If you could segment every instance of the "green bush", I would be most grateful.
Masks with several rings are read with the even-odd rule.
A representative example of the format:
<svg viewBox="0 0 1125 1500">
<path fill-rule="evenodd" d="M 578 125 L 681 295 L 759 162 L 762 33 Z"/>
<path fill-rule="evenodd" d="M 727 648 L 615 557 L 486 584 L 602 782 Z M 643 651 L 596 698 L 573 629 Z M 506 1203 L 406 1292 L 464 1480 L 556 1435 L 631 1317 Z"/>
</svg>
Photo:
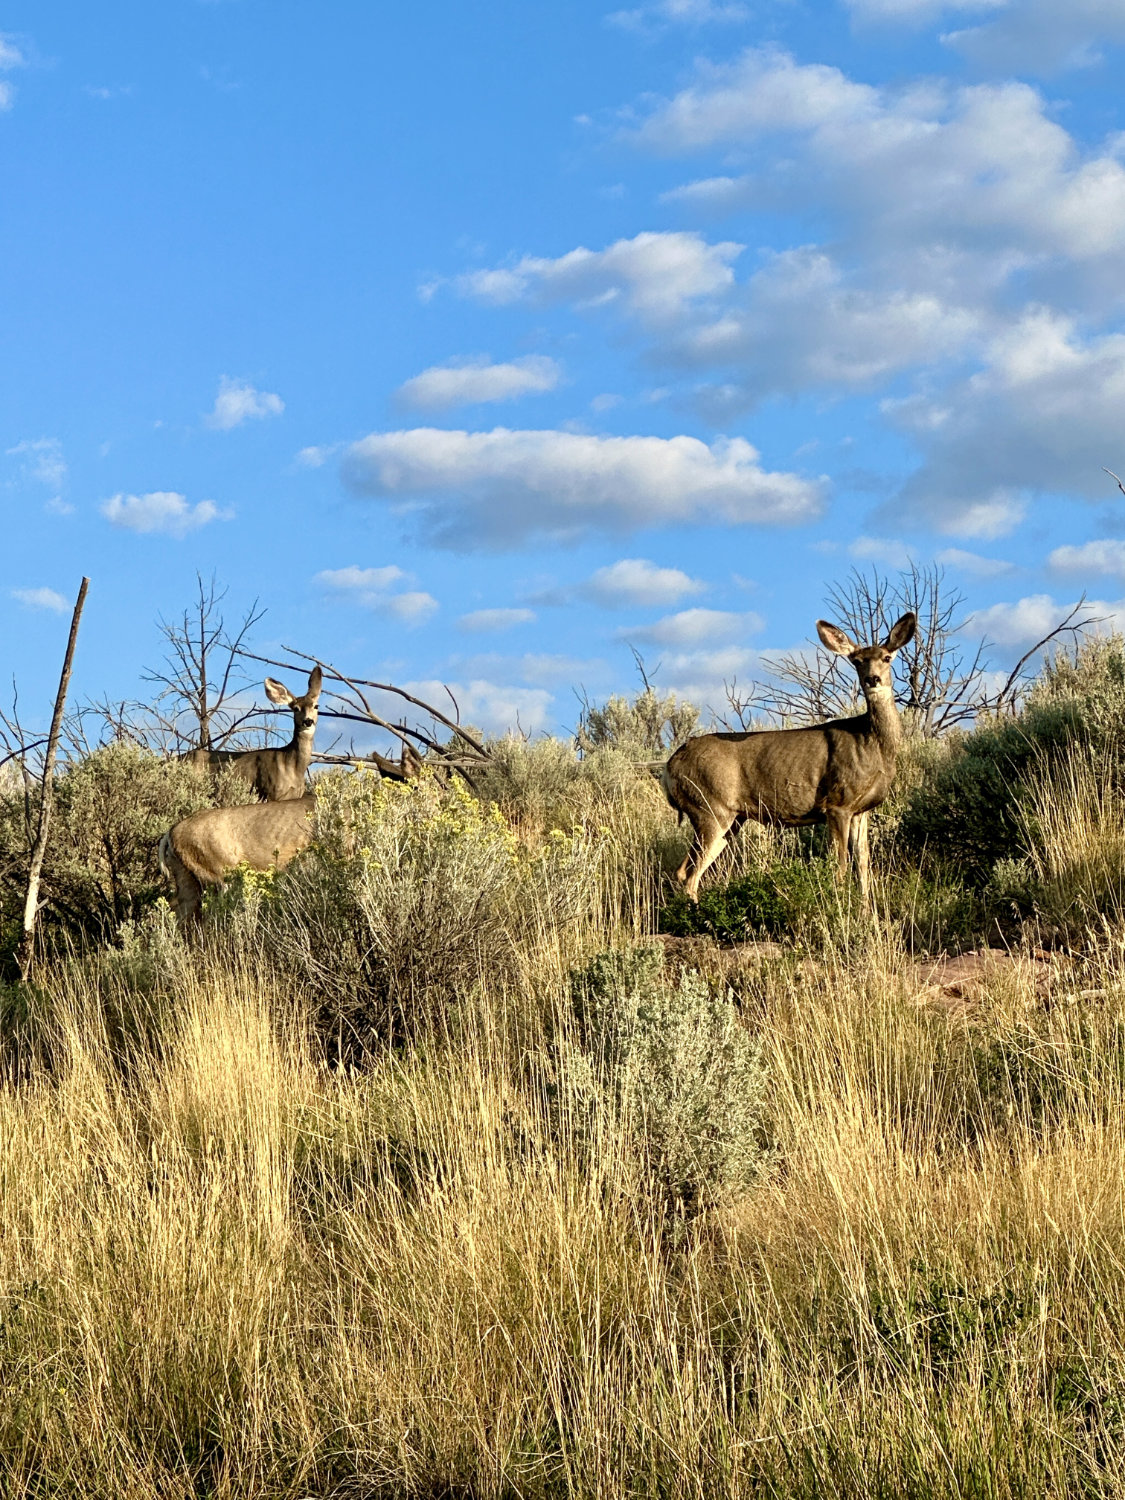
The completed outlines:
<svg viewBox="0 0 1125 1500">
<path fill-rule="evenodd" d="M 687 1215 L 755 1182 L 772 1160 L 764 1136 L 765 1071 L 758 1044 L 743 1027 L 729 999 L 713 995 L 697 972 L 684 972 L 675 986 L 664 977 L 662 950 L 650 947 L 603 953 L 571 976 L 574 1035 L 558 1044 L 556 1060 L 558 1101 L 580 1144 L 595 1150 L 605 1128 L 621 1127 L 634 1135 L 646 1174 L 671 1211 Z"/>
<path fill-rule="evenodd" d="M 115 938 L 121 925 L 136 920 L 144 909 L 168 889 L 158 867 L 157 844 L 162 834 L 181 818 L 206 806 L 247 800 L 248 787 L 228 771 L 217 777 L 183 761 L 160 757 L 127 741 L 109 744 L 66 766 L 56 778 L 54 806 L 42 885 L 47 926 L 103 940 Z M 0 908 L 5 928 L 17 920 L 22 904 L 29 852 L 38 816 L 38 788 L 26 794 L 21 784 L 10 782 L 0 792 Z"/>
<path fill-rule="evenodd" d="M 1033 855 L 1037 834 L 1034 814 L 1035 787 L 1065 767 L 1078 747 L 1102 761 L 1125 765 L 1125 638 L 1115 635 L 1085 642 L 1072 654 L 1062 654 L 1045 664 L 1019 716 L 985 722 L 970 733 L 953 736 L 931 756 L 923 779 L 912 789 L 899 818 L 896 839 L 899 853 L 916 863 L 948 867 L 978 890 L 990 885 L 999 861 L 1022 863 Z"/>
<path fill-rule="evenodd" d="M 660 931 L 676 936 L 709 935 L 721 942 L 737 942 L 761 938 L 777 938 L 806 932 L 815 921 L 831 923 L 840 900 L 832 866 L 828 860 L 791 860 L 750 872 L 727 884 L 702 888 L 697 906 L 679 890 L 671 896 L 660 915 Z"/>
</svg>

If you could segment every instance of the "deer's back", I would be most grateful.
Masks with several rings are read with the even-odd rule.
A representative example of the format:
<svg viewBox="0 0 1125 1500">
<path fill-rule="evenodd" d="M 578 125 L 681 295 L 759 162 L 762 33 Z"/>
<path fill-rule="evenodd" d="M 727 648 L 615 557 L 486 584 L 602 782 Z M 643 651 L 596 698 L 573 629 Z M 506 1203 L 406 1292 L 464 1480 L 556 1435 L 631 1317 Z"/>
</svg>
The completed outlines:
<svg viewBox="0 0 1125 1500">
<path fill-rule="evenodd" d="M 206 883 L 220 882 L 225 872 L 245 862 L 255 869 L 283 867 L 312 841 L 316 799 L 312 794 L 288 801 L 253 803 L 231 807 L 207 809 L 192 815 L 175 825 L 168 836 L 174 853 L 196 878 Z"/>
<path fill-rule="evenodd" d="M 828 807 L 846 807 L 859 812 L 878 805 L 885 797 L 891 776 L 878 743 L 869 735 L 866 715 L 814 727 L 710 734 L 689 741 L 670 757 L 663 780 L 672 805 L 689 815 L 694 807 L 733 814 L 743 812 L 766 821 L 796 824 L 820 821 Z"/>
</svg>

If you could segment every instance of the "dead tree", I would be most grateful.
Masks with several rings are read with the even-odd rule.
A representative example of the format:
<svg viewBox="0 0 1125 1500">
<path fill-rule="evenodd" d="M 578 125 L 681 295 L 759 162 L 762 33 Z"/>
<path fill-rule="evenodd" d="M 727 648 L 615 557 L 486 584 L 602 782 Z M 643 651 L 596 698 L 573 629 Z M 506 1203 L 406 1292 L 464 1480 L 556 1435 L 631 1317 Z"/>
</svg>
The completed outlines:
<svg viewBox="0 0 1125 1500">
<path fill-rule="evenodd" d="M 348 765 L 369 764 L 390 779 L 403 781 L 415 776 L 422 763 L 441 774 L 455 772 L 473 785 L 473 772 L 493 764 L 494 759 L 478 733 L 461 723 L 459 705 L 447 686 L 450 714 L 398 685 L 350 676 L 326 660 L 285 646 L 289 660 L 266 658 L 242 648 L 239 654 L 245 659 L 294 672 L 308 669 L 309 662 L 321 668 L 325 685 L 322 696 L 328 706 L 321 706 L 320 718 L 376 729 L 392 737 L 401 748 L 397 760 L 373 750 L 324 752 L 314 755 L 315 763 Z M 387 694 L 411 706 L 427 724 L 394 722 L 379 713 L 374 700 L 376 694 Z"/>
<path fill-rule="evenodd" d="M 32 964 L 35 945 L 35 933 L 39 908 L 39 891 L 48 838 L 54 791 L 54 767 L 80 621 L 90 579 L 83 576 L 74 609 L 52 718 L 44 756 L 36 834 L 32 845 L 18 959 L 21 978 L 26 981 Z"/>
<path fill-rule="evenodd" d="M 247 727 L 265 711 L 247 706 L 241 696 L 251 681 L 242 668 L 241 659 L 248 636 L 265 612 L 254 599 L 234 630 L 228 630 L 222 606 L 227 591 L 197 574 L 197 598 L 175 619 L 157 621 L 166 644 L 164 666 L 148 670 L 143 676 L 160 690 L 149 711 L 157 731 L 163 736 L 165 751 L 176 752 L 245 748 L 242 736 Z"/>
<path fill-rule="evenodd" d="M 990 691 L 990 644 L 982 638 L 965 640 L 963 633 L 973 618 L 964 616 L 965 595 L 947 586 L 943 568 L 910 566 L 894 580 L 873 570 L 870 575 L 855 569 L 843 583 L 833 586 L 825 598 L 829 611 L 855 639 L 880 639 L 898 616 L 909 611 L 918 618 L 918 631 L 895 661 L 895 694 L 909 732 L 930 740 L 974 720 L 980 713 L 1006 711 L 1017 706 L 1026 680 L 1026 667 L 1054 642 L 1070 635 L 1071 639 L 1096 622 L 1081 599 L 1065 618 L 1025 653 L 999 691 Z M 836 657 L 812 650 L 789 653 L 764 661 L 773 678 L 756 699 L 767 712 L 786 723 L 805 724 L 846 716 L 857 711 L 855 680 Z"/>
</svg>

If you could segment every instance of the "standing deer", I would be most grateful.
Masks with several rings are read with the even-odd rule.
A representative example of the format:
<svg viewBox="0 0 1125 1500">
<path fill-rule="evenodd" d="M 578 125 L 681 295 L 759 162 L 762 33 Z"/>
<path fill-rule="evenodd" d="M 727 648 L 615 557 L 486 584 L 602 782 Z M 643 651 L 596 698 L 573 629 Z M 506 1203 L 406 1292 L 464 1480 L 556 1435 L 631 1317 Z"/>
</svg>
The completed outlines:
<svg viewBox="0 0 1125 1500">
<path fill-rule="evenodd" d="M 221 884 L 229 872 L 244 863 L 256 870 L 282 868 L 311 843 L 314 833 L 315 795 L 201 810 L 179 821 L 161 839 L 158 848 L 160 867 L 175 885 L 177 920 L 183 928 L 201 920 L 204 887 Z M 422 767 L 422 760 L 406 743 L 398 762 L 376 755 L 381 774 L 402 782 L 415 778 Z"/>
<path fill-rule="evenodd" d="M 195 750 L 185 757 L 195 763 L 215 768 L 230 767 L 249 784 L 257 797 L 269 802 L 299 799 L 304 795 L 306 774 L 311 762 L 322 680 L 321 668 L 317 665 L 310 674 L 306 694 L 298 699 L 279 681 L 268 676 L 265 680 L 265 690 L 270 702 L 279 706 L 289 706 L 293 711 L 294 731 L 292 740 L 285 746 L 241 752 L 231 751 Z"/>
<path fill-rule="evenodd" d="M 312 841 L 316 798 L 312 793 L 301 797 L 202 810 L 181 820 L 159 840 L 160 868 L 172 879 L 176 890 L 176 913 L 182 928 L 201 919 L 204 886 L 221 884 L 231 870 L 244 863 L 256 870 L 283 868 Z"/>
<path fill-rule="evenodd" d="M 837 856 L 837 879 L 846 880 L 850 848 L 855 861 L 861 891 L 866 899 L 869 887 L 868 813 L 884 801 L 893 781 L 902 730 L 893 692 L 892 665 L 895 654 L 913 638 L 918 620 L 910 611 L 899 619 L 882 645 L 856 646 L 838 626 L 818 620 L 818 637 L 831 652 L 848 657 L 856 669 L 867 707 L 864 714 L 803 728 L 708 734 L 689 740 L 669 758 L 660 779 L 672 808 L 691 822 L 694 832 L 692 847 L 675 875 L 692 901 L 697 901 L 701 877 L 727 845 L 727 836 L 747 819 L 796 827 L 827 822 Z"/>
</svg>

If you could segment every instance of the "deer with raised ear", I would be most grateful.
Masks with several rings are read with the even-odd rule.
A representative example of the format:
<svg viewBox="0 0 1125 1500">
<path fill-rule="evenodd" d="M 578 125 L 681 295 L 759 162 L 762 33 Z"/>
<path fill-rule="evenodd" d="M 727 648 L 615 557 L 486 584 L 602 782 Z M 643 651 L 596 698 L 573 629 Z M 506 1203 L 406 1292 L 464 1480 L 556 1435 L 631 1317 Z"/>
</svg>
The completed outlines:
<svg viewBox="0 0 1125 1500">
<path fill-rule="evenodd" d="M 305 792 L 306 775 L 312 758 L 322 680 L 321 668 L 317 665 L 310 674 L 306 693 L 298 698 L 280 681 L 267 676 L 264 683 L 267 697 L 276 706 L 287 706 L 292 710 L 294 723 L 293 737 L 287 745 L 248 751 L 196 750 L 183 757 L 197 764 L 217 768 L 228 767 L 248 783 L 258 798 L 267 801 L 284 801 L 302 798 Z"/>
<path fill-rule="evenodd" d="M 675 875 L 692 901 L 697 901 L 701 877 L 727 846 L 728 836 L 747 819 L 793 827 L 827 822 L 837 858 L 837 879 L 846 880 L 850 851 L 864 898 L 869 891 L 868 814 L 885 800 L 894 778 L 902 728 L 894 696 L 892 668 L 895 654 L 913 639 L 918 621 L 910 611 L 897 621 L 882 644 L 858 646 L 838 626 L 818 620 L 818 637 L 830 651 L 848 658 L 856 669 L 866 704 L 865 713 L 808 727 L 704 735 L 691 739 L 673 753 L 662 769 L 661 782 L 671 806 L 690 821 L 694 834 L 692 846 Z"/>
<path fill-rule="evenodd" d="M 255 870 L 282 869 L 314 840 L 316 797 L 311 793 L 299 797 L 205 809 L 180 820 L 161 838 L 158 851 L 161 869 L 175 885 L 177 918 L 182 928 L 200 921 L 205 888 L 222 884 L 230 871 L 244 864 Z M 415 779 L 422 770 L 422 761 L 409 745 L 404 745 L 403 755 L 397 763 L 378 756 L 381 773 L 401 782 Z"/>
</svg>

